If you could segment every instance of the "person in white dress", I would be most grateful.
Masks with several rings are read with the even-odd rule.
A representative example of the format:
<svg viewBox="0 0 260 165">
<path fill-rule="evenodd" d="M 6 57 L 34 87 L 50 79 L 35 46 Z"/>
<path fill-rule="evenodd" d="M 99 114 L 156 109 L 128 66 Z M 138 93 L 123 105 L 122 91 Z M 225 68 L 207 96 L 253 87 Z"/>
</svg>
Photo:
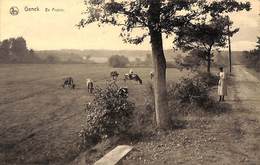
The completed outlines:
<svg viewBox="0 0 260 165">
<path fill-rule="evenodd" d="M 223 67 L 218 68 L 220 69 L 220 71 L 218 75 L 219 76 L 218 89 L 219 101 L 224 101 L 224 97 L 227 96 L 227 86 L 226 77 L 226 73 L 224 71 Z"/>
</svg>

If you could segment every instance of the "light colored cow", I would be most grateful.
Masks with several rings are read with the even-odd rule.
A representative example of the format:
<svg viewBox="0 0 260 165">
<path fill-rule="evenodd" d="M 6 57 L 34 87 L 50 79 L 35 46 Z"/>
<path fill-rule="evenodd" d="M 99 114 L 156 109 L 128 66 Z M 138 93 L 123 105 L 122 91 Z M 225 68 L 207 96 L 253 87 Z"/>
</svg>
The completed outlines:
<svg viewBox="0 0 260 165">
<path fill-rule="evenodd" d="M 150 77 L 152 80 L 154 76 L 154 72 L 152 70 L 150 73 Z"/>
<path fill-rule="evenodd" d="M 87 80 L 86 78 L 86 85 L 89 93 L 92 93 L 94 88 L 94 84 L 93 80 L 88 78 Z"/>
</svg>

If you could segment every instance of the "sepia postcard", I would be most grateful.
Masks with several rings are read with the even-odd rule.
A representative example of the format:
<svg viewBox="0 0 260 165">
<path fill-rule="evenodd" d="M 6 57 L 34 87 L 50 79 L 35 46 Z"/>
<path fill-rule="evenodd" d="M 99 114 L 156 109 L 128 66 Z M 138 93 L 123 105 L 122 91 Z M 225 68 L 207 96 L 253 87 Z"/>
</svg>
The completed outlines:
<svg viewBox="0 0 260 165">
<path fill-rule="evenodd" d="M 260 0 L 65 0 L 0 0 L 0 165 L 114 165 L 118 164 L 129 165 L 180 165 L 260 165 Z"/>
</svg>

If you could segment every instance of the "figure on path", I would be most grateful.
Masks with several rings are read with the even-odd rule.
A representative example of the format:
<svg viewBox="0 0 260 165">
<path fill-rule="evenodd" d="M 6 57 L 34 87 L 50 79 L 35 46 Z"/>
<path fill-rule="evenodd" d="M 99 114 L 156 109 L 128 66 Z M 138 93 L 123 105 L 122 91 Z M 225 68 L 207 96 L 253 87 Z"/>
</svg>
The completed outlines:
<svg viewBox="0 0 260 165">
<path fill-rule="evenodd" d="M 224 71 L 223 67 L 218 68 L 220 69 L 220 71 L 218 75 L 219 77 L 218 88 L 219 102 L 224 101 L 224 96 L 227 96 L 227 86 L 226 77 L 226 73 Z"/>
</svg>

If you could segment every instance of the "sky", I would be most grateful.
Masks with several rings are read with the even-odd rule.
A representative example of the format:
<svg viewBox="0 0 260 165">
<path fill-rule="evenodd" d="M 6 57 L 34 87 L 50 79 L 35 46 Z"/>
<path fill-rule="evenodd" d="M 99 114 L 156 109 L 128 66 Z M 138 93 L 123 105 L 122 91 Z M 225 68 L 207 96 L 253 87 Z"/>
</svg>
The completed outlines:
<svg viewBox="0 0 260 165">
<path fill-rule="evenodd" d="M 37 50 L 69 49 L 101 49 L 124 50 L 124 49 L 131 50 L 150 50 L 150 46 L 149 39 L 146 39 L 145 42 L 138 46 L 129 44 L 125 44 L 119 36 L 120 30 L 118 27 L 106 26 L 99 28 L 94 24 L 89 25 L 85 28 L 80 30 L 75 26 L 84 16 L 81 14 L 84 9 L 84 0 L 4 0 L 0 0 L 0 40 L 12 37 L 22 36 L 26 39 L 28 47 Z M 232 50 L 249 50 L 254 48 L 258 36 L 260 36 L 260 0 L 249 0 L 252 5 L 252 10 L 249 12 L 241 12 L 232 14 L 231 18 L 234 22 L 234 26 L 240 28 L 240 30 L 232 39 Z M 164 49 L 168 49 L 172 48 L 173 37 L 168 39 L 164 39 Z M 10 7 L 17 7 L 19 10 L 19 14 L 14 16 L 10 14 Z M 29 8 L 37 8 L 41 11 L 25 11 Z M 47 13 L 46 8 L 50 9 Z"/>
</svg>

